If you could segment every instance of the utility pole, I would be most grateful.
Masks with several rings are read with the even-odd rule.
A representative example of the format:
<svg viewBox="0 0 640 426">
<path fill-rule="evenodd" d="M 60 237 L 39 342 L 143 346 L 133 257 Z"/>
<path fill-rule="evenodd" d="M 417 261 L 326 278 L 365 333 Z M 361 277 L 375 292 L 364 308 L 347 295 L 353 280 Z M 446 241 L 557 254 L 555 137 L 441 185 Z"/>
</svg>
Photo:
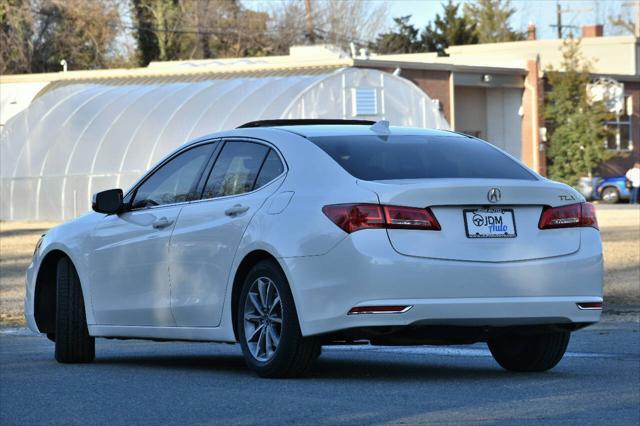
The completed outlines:
<svg viewBox="0 0 640 426">
<path fill-rule="evenodd" d="M 562 39 L 562 9 L 560 4 L 559 1 L 556 1 L 556 19 L 557 33 L 557 37 L 558 39 Z"/>
<path fill-rule="evenodd" d="M 593 10 L 593 8 L 589 7 L 578 9 L 563 8 L 558 0 L 556 0 L 556 24 L 549 26 L 557 28 L 557 36 L 560 40 L 563 36 L 563 30 L 568 28 L 571 29 L 579 29 L 579 27 L 575 25 L 564 25 L 562 22 L 562 13 L 573 13 L 588 12 Z"/>
<path fill-rule="evenodd" d="M 313 21 L 312 12 L 311 0 L 305 0 L 306 24 L 306 38 L 310 44 L 315 44 L 315 37 Z"/>
<path fill-rule="evenodd" d="M 635 13 L 636 11 L 635 18 L 635 36 L 636 38 L 640 38 L 640 0 L 636 0 L 635 3 Z"/>
</svg>

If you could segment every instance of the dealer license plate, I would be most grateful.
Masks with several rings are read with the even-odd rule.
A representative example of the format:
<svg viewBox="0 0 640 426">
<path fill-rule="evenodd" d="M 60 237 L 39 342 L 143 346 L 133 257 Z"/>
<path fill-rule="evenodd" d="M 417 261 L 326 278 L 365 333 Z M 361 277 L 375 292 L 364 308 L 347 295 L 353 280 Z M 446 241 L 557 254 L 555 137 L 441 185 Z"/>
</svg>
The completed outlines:
<svg viewBox="0 0 640 426">
<path fill-rule="evenodd" d="M 517 237 L 514 214 L 512 209 L 490 208 L 484 208 L 482 209 L 464 209 L 464 214 L 466 234 L 468 238 L 512 238 Z"/>
</svg>

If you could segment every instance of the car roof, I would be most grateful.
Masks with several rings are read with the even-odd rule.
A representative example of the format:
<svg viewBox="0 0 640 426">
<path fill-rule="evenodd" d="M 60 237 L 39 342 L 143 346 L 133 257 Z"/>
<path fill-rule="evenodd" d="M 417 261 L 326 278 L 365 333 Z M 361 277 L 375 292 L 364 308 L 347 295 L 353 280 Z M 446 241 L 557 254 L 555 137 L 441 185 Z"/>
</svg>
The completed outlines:
<svg viewBox="0 0 640 426">
<path fill-rule="evenodd" d="M 241 126 L 235 129 L 227 130 L 201 136 L 190 141 L 188 145 L 219 137 L 251 137 L 260 138 L 264 137 L 265 131 L 271 132 L 276 131 L 285 131 L 306 138 L 338 136 L 379 136 L 387 134 L 394 136 L 439 136 L 469 138 L 474 137 L 448 130 L 432 129 L 412 127 L 392 126 L 389 127 L 389 133 L 380 133 L 373 130 L 371 125 L 367 124 L 328 124 L 314 123 L 289 125 L 282 123 L 283 124 L 252 126 L 245 127 Z"/>
<path fill-rule="evenodd" d="M 322 124 L 318 125 L 299 125 L 283 126 L 273 127 L 275 128 L 291 132 L 307 138 L 311 137 L 330 136 L 349 136 L 372 135 L 381 135 L 368 125 L 340 125 L 332 124 L 328 125 Z M 435 136 L 454 136 L 459 134 L 445 130 L 393 126 L 389 126 L 389 135 L 412 135 Z"/>
</svg>

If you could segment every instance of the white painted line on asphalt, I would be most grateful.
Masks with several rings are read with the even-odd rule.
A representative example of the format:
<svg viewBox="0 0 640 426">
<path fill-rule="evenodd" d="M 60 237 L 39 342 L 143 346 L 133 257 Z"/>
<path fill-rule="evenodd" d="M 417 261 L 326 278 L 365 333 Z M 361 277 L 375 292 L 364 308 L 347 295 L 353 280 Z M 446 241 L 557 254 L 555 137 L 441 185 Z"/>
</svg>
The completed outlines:
<svg viewBox="0 0 640 426">
<path fill-rule="evenodd" d="M 492 355 L 488 349 L 465 348 L 451 347 L 431 347 L 427 346 L 421 347 L 395 347 L 381 346 L 359 345 L 345 345 L 343 346 L 331 346 L 323 348 L 324 351 L 367 351 L 416 355 L 456 356 L 471 357 L 491 357 Z M 580 352 L 566 352 L 565 356 L 569 357 L 590 358 L 615 358 L 621 356 L 616 354 Z"/>
<path fill-rule="evenodd" d="M 32 332 L 30 329 L 21 327 L 1 327 L 0 330 L 0 335 L 26 336 L 35 336 L 39 335 L 39 334 Z"/>
</svg>

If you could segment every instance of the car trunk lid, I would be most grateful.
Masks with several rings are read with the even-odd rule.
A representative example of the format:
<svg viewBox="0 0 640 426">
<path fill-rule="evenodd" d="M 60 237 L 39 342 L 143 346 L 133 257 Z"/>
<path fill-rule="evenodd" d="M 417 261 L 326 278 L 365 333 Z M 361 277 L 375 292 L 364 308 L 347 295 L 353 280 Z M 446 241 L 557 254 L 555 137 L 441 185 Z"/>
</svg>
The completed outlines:
<svg viewBox="0 0 640 426">
<path fill-rule="evenodd" d="M 411 256 L 461 261 L 500 262 L 530 260 L 566 255 L 577 251 L 580 246 L 580 228 L 571 228 L 540 230 L 538 224 L 543 207 L 565 205 L 583 201 L 577 192 L 564 185 L 548 181 L 533 181 L 502 179 L 422 179 L 420 180 L 361 181 L 357 183 L 372 190 L 378 195 L 381 204 L 424 208 L 429 207 L 441 225 L 441 231 L 429 231 L 398 229 L 388 229 L 388 235 L 393 248 L 399 253 Z M 470 211 L 466 218 L 468 223 L 477 210 L 487 211 L 502 214 L 507 222 L 512 211 L 515 228 L 509 237 L 496 238 L 474 237 L 473 225 L 465 222 L 465 211 Z"/>
</svg>

